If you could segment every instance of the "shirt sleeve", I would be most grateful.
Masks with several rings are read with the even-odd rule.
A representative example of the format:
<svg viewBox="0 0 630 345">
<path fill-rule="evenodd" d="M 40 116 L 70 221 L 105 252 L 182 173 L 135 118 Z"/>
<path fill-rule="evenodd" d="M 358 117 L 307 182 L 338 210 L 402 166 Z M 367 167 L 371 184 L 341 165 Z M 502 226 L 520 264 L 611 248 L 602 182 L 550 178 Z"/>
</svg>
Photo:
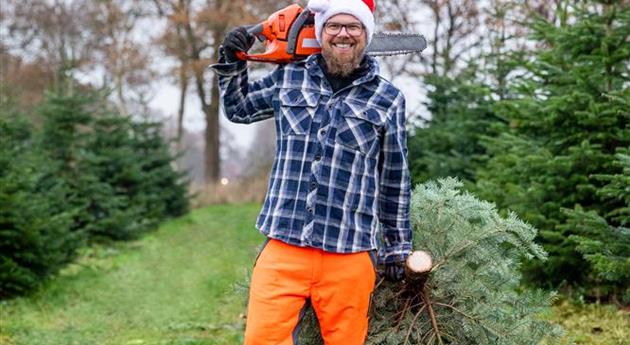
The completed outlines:
<svg viewBox="0 0 630 345">
<path fill-rule="evenodd" d="M 405 121 L 405 99 L 401 92 L 398 97 L 393 116 L 388 118 L 382 140 L 379 167 L 379 197 L 378 201 L 379 221 L 382 225 L 383 245 L 380 256 L 385 263 L 404 261 L 412 249 L 412 233 L 409 219 L 410 197 L 410 180 L 407 153 Z"/>
<path fill-rule="evenodd" d="M 223 111 L 228 120 L 237 123 L 250 123 L 263 120 L 274 116 L 272 101 L 279 76 L 281 72 L 281 66 L 278 66 L 275 70 L 258 80 L 251 82 L 248 81 L 247 61 L 241 61 L 230 63 L 222 62 L 222 58 L 219 63 L 211 65 L 210 68 L 217 74 L 219 85 Z"/>
</svg>

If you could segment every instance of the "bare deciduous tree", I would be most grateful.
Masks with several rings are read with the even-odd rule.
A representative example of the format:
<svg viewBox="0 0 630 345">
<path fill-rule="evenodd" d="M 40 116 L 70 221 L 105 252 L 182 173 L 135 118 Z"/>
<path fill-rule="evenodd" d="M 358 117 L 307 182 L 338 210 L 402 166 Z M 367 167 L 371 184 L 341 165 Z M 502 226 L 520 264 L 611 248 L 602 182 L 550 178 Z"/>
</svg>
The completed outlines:
<svg viewBox="0 0 630 345">
<path fill-rule="evenodd" d="M 141 41 L 137 36 L 140 31 L 139 22 L 148 15 L 146 7 L 141 0 L 103 0 L 90 3 L 89 12 L 85 14 L 86 21 L 94 40 L 96 61 L 104 70 L 104 84 L 113 87 L 119 110 L 123 114 L 129 114 L 129 103 L 141 104 L 150 92 L 150 86 L 155 79 L 156 74 L 151 67 L 151 53 L 149 48 L 150 40 L 145 38 Z"/>
<path fill-rule="evenodd" d="M 194 84 L 197 97 L 206 120 L 205 141 L 206 145 L 205 154 L 205 169 L 206 183 L 216 183 L 220 175 L 219 94 L 216 75 L 209 76 L 207 70 L 209 64 L 218 61 L 218 48 L 228 30 L 235 26 L 255 23 L 268 14 L 269 5 L 267 1 L 260 1 L 255 4 L 242 0 L 208 0 L 204 1 L 184 0 L 153 0 L 158 16 L 167 19 L 168 23 L 165 31 L 160 40 L 166 53 L 177 59 L 178 65 L 174 74 L 178 80 L 180 91 L 180 104 L 178 114 L 179 134 L 181 138 L 185 99 L 190 81 Z"/>
<path fill-rule="evenodd" d="M 121 113 L 128 114 L 128 106 L 130 102 L 139 104 L 146 101 L 148 90 L 155 77 L 150 68 L 150 59 L 146 43 L 138 39 L 138 20 L 143 17 L 143 2 L 139 0 L 126 1 L 122 0 L 103 0 L 99 1 L 77 0 L 26 1 L 8 0 L 2 5 L 2 28 L 9 36 L 3 41 L 7 54 L 17 57 L 24 63 L 39 67 L 53 79 L 45 81 L 43 89 L 52 88 L 73 87 L 81 75 L 103 75 L 102 85 L 95 85 L 94 77 L 82 79 L 90 79 L 92 85 L 100 88 L 111 87 L 115 92 L 115 101 Z"/>
<path fill-rule="evenodd" d="M 47 70 L 54 77 L 50 82 L 52 87 L 57 88 L 62 86 L 68 75 L 92 61 L 94 44 L 92 37 L 86 33 L 82 15 L 88 11 L 89 3 L 85 1 L 64 1 L 60 0 L 48 1 L 32 1 L 4 0 L 2 7 L 2 28 L 7 32 L 8 36 L 4 43 L 9 53 L 31 62 L 39 64 Z"/>
</svg>

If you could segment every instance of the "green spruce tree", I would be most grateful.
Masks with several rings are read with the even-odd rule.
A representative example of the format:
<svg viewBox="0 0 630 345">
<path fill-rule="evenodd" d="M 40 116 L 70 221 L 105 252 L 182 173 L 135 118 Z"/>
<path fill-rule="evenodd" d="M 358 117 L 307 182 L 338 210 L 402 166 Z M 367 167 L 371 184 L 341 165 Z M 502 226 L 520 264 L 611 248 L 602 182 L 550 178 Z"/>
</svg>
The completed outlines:
<svg viewBox="0 0 630 345">
<path fill-rule="evenodd" d="M 133 149 L 141 164 L 141 170 L 143 174 L 142 187 L 146 190 L 145 194 L 154 195 L 157 202 L 152 202 L 153 214 L 158 210 L 161 218 L 168 217 L 176 217 L 187 213 L 190 208 L 188 190 L 189 180 L 185 171 L 178 172 L 174 168 L 174 163 L 180 153 L 172 154 L 169 149 L 169 142 L 165 140 L 162 131 L 162 124 L 155 122 L 143 121 L 133 123 L 132 129 Z"/>
<path fill-rule="evenodd" d="M 593 271 L 590 280 L 597 281 L 596 297 L 610 295 L 616 303 L 630 304 L 630 250 L 630 148 L 621 148 L 616 155 L 617 160 L 613 163 L 622 169 L 620 173 L 609 175 L 598 175 L 594 177 L 608 183 L 596 193 L 603 198 L 619 206 L 610 210 L 604 217 L 593 211 L 586 211 L 579 206 L 574 209 L 566 210 L 568 217 L 568 221 L 562 228 L 575 230 L 576 234 L 569 238 L 577 243 L 577 249 L 591 265 Z"/>
<path fill-rule="evenodd" d="M 77 93 L 73 94 L 50 94 L 40 110 L 45 117 L 42 144 L 48 154 L 57 164 L 57 178 L 71 186 L 72 192 L 66 203 L 71 208 L 78 209 L 74 222 L 75 229 L 86 234 L 91 241 L 126 240 L 133 239 L 148 231 L 155 229 L 160 221 L 167 217 L 180 215 L 188 211 L 187 182 L 173 168 L 174 157 L 169 153 L 168 144 L 162 137 L 159 123 L 135 122 L 129 117 L 116 114 L 102 97 L 95 93 L 86 94 Z"/>
<path fill-rule="evenodd" d="M 74 210 L 60 207 L 70 190 L 64 182 L 58 180 L 52 183 L 53 162 L 45 157 L 35 144 L 32 127 L 27 123 L 22 114 L 10 112 L 4 106 L 0 115 L 0 287 L 0 299 L 26 293 L 36 287 L 74 258 L 77 250 L 82 243 L 82 238 L 71 229 Z"/>
<path fill-rule="evenodd" d="M 104 111 L 94 118 L 90 127 L 90 136 L 85 145 L 85 155 L 78 165 L 80 171 L 89 174 L 91 181 L 84 191 L 88 202 L 84 211 L 92 217 L 85 227 L 92 240 L 101 241 L 110 239 L 117 240 L 126 240 L 138 238 L 143 233 L 154 228 L 159 217 L 149 214 L 143 193 L 139 186 L 143 184 L 142 162 L 133 147 L 134 142 L 131 135 L 132 128 L 131 121 L 127 118 Z"/>
<path fill-rule="evenodd" d="M 73 218 L 71 230 L 88 239 L 87 226 L 94 222 L 94 215 L 87 211 L 94 191 L 94 184 L 98 182 L 92 172 L 80 168 L 86 156 L 86 147 L 92 121 L 91 111 L 98 109 L 96 105 L 96 95 L 76 93 L 72 94 L 65 94 L 58 92 L 49 92 L 37 110 L 43 119 L 43 124 L 38 145 L 49 160 L 54 173 L 49 176 L 47 183 L 51 185 L 60 182 L 68 186 L 70 191 L 64 200 L 56 207 L 67 210 L 72 210 Z"/>
<path fill-rule="evenodd" d="M 492 130 L 491 125 L 498 120 L 492 112 L 492 90 L 476 81 L 479 66 L 472 64 L 455 77 L 443 76 L 433 74 L 426 77 L 425 82 L 429 89 L 427 107 L 431 115 L 430 119 L 420 126 L 414 129 L 408 140 L 410 168 L 413 183 L 421 183 L 431 179 L 450 176 L 459 178 L 467 182 L 475 182 L 475 171 L 483 162 L 485 150 L 481 143 L 482 136 L 490 134 Z"/>
<path fill-rule="evenodd" d="M 570 215 L 562 209 L 574 209 L 597 214 L 613 227 L 621 225 L 611 212 L 627 206 L 627 200 L 606 198 L 600 191 L 606 188 L 606 182 L 596 176 L 620 174 L 622 169 L 612 163 L 617 149 L 630 146 L 629 110 L 630 91 L 627 87 L 629 73 L 630 49 L 627 42 L 630 31 L 630 8 L 622 1 L 586 1 L 567 3 L 568 7 L 561 6 L 559 26 L 538 17 L 532 17 L 531 27 L 537 47 L 529 57 L 513 62 L 518 64 L 519 77 L 513 79 L 510 86 L 511 98 L 497 103 L 496 112 L 508 125 L 505 132 L 493 139 L 488 140 L 485 146 L 491 160 L 477 172 L 477 190 L 483 198 L 494 201 L 502 208 L 509 208 L 540 229 L 539 240 L 549 254 L 549 260 L 543 264 L 536 262 L 528 263 L 527 276 L 530 281 L 550 287 L 558 286 L 564 282 L 574 286 L 582 285 L 596 287 L 593 267 L 576 248 L 572 235 L 579 235 L 586 239 L 596 239 L 606 235 L 591 227 L 587 232 L 577 229 L 582 226 L 568 220 Z"/>
</svg>

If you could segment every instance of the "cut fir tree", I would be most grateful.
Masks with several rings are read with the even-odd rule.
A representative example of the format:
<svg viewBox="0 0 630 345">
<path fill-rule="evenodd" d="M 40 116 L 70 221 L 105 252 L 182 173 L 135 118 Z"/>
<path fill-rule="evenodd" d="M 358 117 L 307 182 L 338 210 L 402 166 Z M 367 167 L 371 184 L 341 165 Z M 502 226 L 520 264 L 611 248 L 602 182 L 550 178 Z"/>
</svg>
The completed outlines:
<svg viewBox="0 0 630 345">
<path fill-rule="evenodd" d="M 460 191 L 462 183 L 452 177 L 418 185 L 413 192 L 410 215 L 414 233 L 414 249 L 423 252 L 415 252 L 407 261 L 407 278 L 401 283 L 392 283 L 380 278 L 373 294 L 367 345 L 432 344 L 491 344 L 496 345 L 537 344 L 546 336 L 559 336 L 561 331 L 558 327 L 541 320 L 536 316 L 549 307 L 553 294 L 532 290 L 525 290 L 520 285 L 520 262 L 523 257 L 545 259 L 547 254 L 533 240 L 537 230 L 520 220 L 512 212 L 506 217 L 501 217 L 493 204 L 478 199 L 468 193 Z M 300 344 L 323 345 L 314 311 L 309 310 L 301 328 Z"/>
</svg>

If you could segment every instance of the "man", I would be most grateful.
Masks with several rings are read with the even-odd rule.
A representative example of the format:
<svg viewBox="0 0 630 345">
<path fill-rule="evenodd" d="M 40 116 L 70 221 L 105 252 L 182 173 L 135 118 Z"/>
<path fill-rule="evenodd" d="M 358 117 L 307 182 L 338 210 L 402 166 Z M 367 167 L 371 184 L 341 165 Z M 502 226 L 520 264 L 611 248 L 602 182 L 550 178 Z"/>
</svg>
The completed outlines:
<svg viewBox="0 0 630 345">
<path fill-rule="evenodd" d="M 391 280 L 401 280 L 403 273 L 402 264 L 411 250 L 411 232 L 409 222 L 410 189 L 405 130 L 405 101 L 402 93 L 378 75 L 377 61 L 364 54 L 374 31 L 373 0 L 310 0 L 309 7 L 315 14 L 316 35 L 323 51 L 300 62 L 280 66 L 260 80 L 249 82 L 246 62 L 237 60 L 235 52 L 248 50 L 255 40 L 242 27 L 230 32 L 223 43 L 221 60 L 212 67 L 218 75 L 225 114 L 231 122 L 249 123 L 274 117 L 277 131 L 277 149 L 264 204 L 255 226 L 269 238 L 255 262 L 250 289 L 245 345 L 295 344 L 300 321 L 307 303 L 312 304 L 319 320 L 323 338 L 327 345 L 358 345 L 364 343 L 367 331 L 369 305 L 376 278 L 374 250 L 379 249 L 380 260 L 385 264 L 385 274 Z"/>
</svg>

